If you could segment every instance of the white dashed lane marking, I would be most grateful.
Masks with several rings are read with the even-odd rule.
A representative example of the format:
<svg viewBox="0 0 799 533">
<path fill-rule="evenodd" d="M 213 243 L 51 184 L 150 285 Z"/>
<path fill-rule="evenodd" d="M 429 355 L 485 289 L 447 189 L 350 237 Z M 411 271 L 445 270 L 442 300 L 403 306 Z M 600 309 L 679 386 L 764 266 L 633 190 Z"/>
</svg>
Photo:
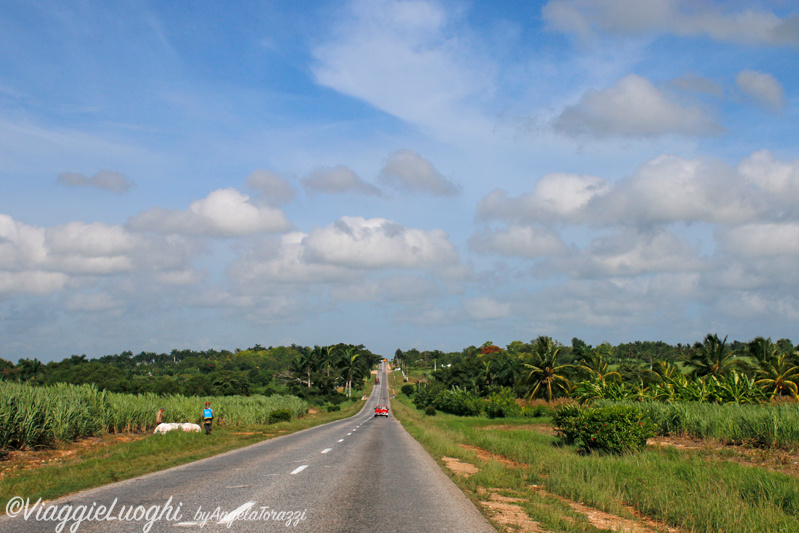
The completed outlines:
<svg viewBox="0 0 799 533">
<path fill-rule="evenodd" d="M 295 475 L 301 472 L 309 466 L 308 464 L 300 466 L 291 472 L 292 475 Z"/>
</svg>

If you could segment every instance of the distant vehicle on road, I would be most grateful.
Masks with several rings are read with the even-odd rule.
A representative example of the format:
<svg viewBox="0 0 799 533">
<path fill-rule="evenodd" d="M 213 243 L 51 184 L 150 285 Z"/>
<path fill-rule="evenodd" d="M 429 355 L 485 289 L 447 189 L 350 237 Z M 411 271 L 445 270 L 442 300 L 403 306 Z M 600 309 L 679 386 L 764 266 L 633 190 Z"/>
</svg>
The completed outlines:
<svg viewBox="0 0 799 533">
<path fill-rule="evenodd" d="M 375 407 L 375 417 L 379 416 L 383 416 L 388 417 L 388 410 L 389 412 L 388 406 L 383 405 L 379 405 Z"/>
</svg>

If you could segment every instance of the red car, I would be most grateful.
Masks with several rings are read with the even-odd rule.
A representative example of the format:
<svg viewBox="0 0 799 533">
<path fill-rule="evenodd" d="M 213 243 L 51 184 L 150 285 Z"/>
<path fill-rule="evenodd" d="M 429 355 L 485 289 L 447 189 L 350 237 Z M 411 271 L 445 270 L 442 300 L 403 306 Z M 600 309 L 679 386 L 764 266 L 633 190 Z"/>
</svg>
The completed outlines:
<svg viewBox="0 0 799 533">
<path fill-rule="evenodd" d="M 383 405 L 379 405 L 375 407 L 375 417 L 379 416 L 383 416 L 388 417 L 388 410 L 389 412 L 388 406 Z"/>
</svg>

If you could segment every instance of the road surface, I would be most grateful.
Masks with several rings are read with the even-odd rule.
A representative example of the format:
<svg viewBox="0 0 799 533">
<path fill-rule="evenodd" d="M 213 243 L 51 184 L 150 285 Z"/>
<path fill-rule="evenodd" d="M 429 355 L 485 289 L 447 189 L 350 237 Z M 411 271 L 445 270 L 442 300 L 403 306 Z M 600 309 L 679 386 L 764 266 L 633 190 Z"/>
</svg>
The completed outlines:
<svg viewBox="0 0 799 533">
<path fill-rule="evenodd" d="M 5 533 L 62 532 L 129 532 L 234 531 L 238 532 L 291 531 L 313 532 L 494 533 L 494 529 L 390 413 L 389 418 L 373 417 L 375 404 L 389 405 L 385 362 L 379 367 L 380 382 L 358 415 L 175 468 L 69 496 L 28 509 L 29 516 L 0 517 L 0 531 Z"/>
</svg>

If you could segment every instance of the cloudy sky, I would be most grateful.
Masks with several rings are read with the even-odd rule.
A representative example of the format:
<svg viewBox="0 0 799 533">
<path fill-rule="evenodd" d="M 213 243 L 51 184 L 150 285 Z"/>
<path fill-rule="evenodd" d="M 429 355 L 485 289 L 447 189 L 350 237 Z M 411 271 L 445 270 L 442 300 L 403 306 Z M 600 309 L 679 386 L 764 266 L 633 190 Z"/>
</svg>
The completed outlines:
<svg viewBox="0 0 799 533">
<path fill-rule="evenodd" d="M 488 2 L 440 0 L 102 2 L 98 0 L 6 0 L 0 11 L 0 358 L 53 360 L 77 354 L 245 348 L 254 345 L 355 343 L 389 356 L 398 348 L 457 350 L 489 340 L 501 345 L 546 334 L 568 345 L 575 336 L 592 344 L 641 340 L 693 342 L 711 332 L 746 341 L 758 335 L 799 340 L 799 12 L 793 0 L 569 0 Z"/>
</svg>

